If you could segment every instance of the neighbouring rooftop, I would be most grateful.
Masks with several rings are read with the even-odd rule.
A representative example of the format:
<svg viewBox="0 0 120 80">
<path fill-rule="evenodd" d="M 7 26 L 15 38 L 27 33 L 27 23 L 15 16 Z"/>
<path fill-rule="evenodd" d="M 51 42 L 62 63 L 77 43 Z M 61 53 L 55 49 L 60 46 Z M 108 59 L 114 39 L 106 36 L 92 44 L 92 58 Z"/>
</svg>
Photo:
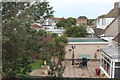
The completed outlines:
<svg viewBox="0 0 120 80">
<path fill-rule="evenodd" d="M 108 42 L 104 40 L 99 38 L 68 38 L 68 42 Z"/>
<path fill-rule="evenodd" d="M 102 51 L 108 56 L 113 59 L 120 59 L 120 47 L 112 47 L 108 48 L 102 48 L 101 51 Z"/>
</svg>

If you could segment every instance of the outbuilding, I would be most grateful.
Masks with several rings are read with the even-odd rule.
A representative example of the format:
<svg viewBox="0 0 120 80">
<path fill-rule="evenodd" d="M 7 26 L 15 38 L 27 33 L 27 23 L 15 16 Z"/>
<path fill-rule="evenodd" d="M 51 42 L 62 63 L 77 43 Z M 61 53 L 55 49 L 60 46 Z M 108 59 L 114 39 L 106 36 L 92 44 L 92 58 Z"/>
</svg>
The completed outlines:
<svg viewBox="0 0 120 80">
<path fill-rule="evenodd" d="M 105 74 L 106 77 L 111 78 L 120 78 L 120 47 L 111 47 L 109 48 L 104 48 L 100 49 L 101 56 L 100 63 L 101 74 Z"/>
</svg>

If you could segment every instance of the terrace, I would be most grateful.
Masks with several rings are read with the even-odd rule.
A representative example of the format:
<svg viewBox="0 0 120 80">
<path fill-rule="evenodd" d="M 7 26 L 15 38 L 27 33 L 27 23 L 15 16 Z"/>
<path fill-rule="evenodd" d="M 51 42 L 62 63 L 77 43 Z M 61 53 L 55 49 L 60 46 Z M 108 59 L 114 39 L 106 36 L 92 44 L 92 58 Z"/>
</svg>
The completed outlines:
<svg viewBox="0 0 120 80">
<path fill-rule="evenodd" d="M 66 65 L 65 72 L 64 70 L 63 77 L 76 78 L 98 78 L 100 77 L 96 75 L 95 70 L 95 69 L 100 67 L 100 65 L 99 61 L 97 61 L 89 60 L 88 63 L 88 67 L 86 68 L 79 68 L 79 66 L 77 65 L 73 66 L 71 61 L 65 61 Z M 49 76 L 47 75 L 42 74 L 44 70 L 42 69 L 38 69 L 33 71 L 29 74 L 32 76 Z"/>
<path fill-rule="evenodd" d="M 96 75 L 95 70 L 95 69 L 100 67 L 100 65 L 99 61 L 95 61 L 92 60 L 88 61 L 88 67 L 86 68 L 79 68 L 79 66 L 77 65 L 74 66 L 70 64 L 72 64 L 72 61 L 66 61 L 67 65 L 66 63 L 66 68 L 64 73 L 63 76 L 64 77 L 78 78 L 98 78 L 100 77 Z"/>
</svg>

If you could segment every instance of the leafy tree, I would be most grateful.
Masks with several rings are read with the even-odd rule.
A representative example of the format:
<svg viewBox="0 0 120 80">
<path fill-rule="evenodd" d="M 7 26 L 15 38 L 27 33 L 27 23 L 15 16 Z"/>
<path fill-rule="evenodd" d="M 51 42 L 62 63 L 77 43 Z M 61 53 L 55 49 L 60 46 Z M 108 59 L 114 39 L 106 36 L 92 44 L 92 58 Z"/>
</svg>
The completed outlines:
<svg viewBox="0 0 120 80">
<path fill-rule="evenodd" d="M 5 77 L 16 76 L 24 76 L 29 72 L 31 71 L 31 67 L 30 65 L 32 62 L 30 55 L 32 53 L 38 53 L 39 51 L 39 49 L 38 42 L 41 41 L 41 37 L 47 35 L 45 31 L 39 30 L 41 31 L 37 31 L 32 28 L 31 27 L 31 23 L 32 21 L 35 22 L 39 20 L 45 19 L 51 16 L 53 12 L 52 9 L 53 8 L 49 6 L 49 3 L 45 2 L 36 2 L 32 4 L 34 5 L 30 5 L 30 3 L 26 2 L 3 2 L 2 7 L 2 16 L 3 30 L 2 34 L 3 34 L 2 42 L 3 48 L 2 47 L 3 58 L 2 56 L 3 62 L 3 74 Z M 43 10 L 40 13 L 38 10 L 39 8 Z"/>
<path fill-rule="evenodd" d="M 65 45 L 66 45 L 68 41 L 67 38 L 66 38 L 63 36 L 57 36 L 59 37 L 55 37 L 53 41 L 53 45 L 54 43 L 53 48 L 53 53 L 50 55 L 54 56 L 52 58 L 52 62 L 49 63 L 50 67 L 50 70 L 49 75 L 53 77 L 62 77 L 62 75 L 64 71 L 65 67 L 63 63 L 63 62 L 65 55 Z"/>
<path fill-rule="evenodd" d="M 62 18 L 56 25 L 58 27 L 65 27 L 66 25 L 66 19 Z"/>
<path fill-rule="evenodd" d="M 64 34 L 69 37 L 86 37 L 88 34 L 85 26 L 84 25 L 80 25 L 78 26 L 73 26 L 66 29 Z"/>
<path fill-rule="evenodd" d="M 78 19 L 87 19 L 87 17 L 85 16 L 79 16 Z"/>
<path fill-rule="evenodd" d="M 94 25 L 94 20 L 96 19 L 88 19 L 87 22 L 88 27 L 89 26 Z"/>
<path fill-rule="evenodd" d="M 76 20 L 77 19 L 70 17 L 66 19 L 67 26 L 70 27 L 68 26 L 76 25 Z"/>
<path fill-rule="evenodd" d="M 29 16 L 34 17 L 34 19 L 33 19 L 35 22 L 42 23 L 45 21 L 43 20 L 51 17 L 53 17 L 53 15 L 54 11 L 52 9 L 54 8 L 50 6 L 49 3 L 50 2 L 35 2 L 31 7 L 30 5 L 30 9 L 27 11 L 29 12 Z"/>
<path fill-rule="evenodd" d="M 56 25 L 58 27 L 62 27 L 66 28 L 72 26 L 72 25 L 76 25 L 76 19 L 71 17 L 68 17 L 70 18 L 64 19 L 64 18 L 59 21 Z"/>
<path fill-rule="evenodd" d="M 50 34 L 52 37 L 53 38 L 57 37 L 59 35 L 56 33 L 50 33 Z"/>
</svg>

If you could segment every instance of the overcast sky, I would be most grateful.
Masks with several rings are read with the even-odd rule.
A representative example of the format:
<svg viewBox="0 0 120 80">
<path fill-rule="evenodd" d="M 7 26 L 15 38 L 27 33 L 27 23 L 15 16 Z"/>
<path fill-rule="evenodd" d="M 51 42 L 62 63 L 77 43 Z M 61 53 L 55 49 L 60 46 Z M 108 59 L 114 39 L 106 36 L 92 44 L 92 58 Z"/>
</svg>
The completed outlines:
<svg viewBox="0 0 120 80">
<path fill-rule="evenodd" d="M 80 16 L 87 16 L 87 17 L 92 19 L 93 18 L 97 18 L 97 16 L 108 13 L 114 6 L 114 3 L 117 1 L 117 2 L 120 1 L 120 0 L 47 0 L 48 1 L 49 1 L 51 6 L 53 6 L 53 10 L 55 10 L 54 16 L 57 17 L 63 17 L 67 18 L 68 17 L 72 17 L 76 18 Z"/>
</svg>

